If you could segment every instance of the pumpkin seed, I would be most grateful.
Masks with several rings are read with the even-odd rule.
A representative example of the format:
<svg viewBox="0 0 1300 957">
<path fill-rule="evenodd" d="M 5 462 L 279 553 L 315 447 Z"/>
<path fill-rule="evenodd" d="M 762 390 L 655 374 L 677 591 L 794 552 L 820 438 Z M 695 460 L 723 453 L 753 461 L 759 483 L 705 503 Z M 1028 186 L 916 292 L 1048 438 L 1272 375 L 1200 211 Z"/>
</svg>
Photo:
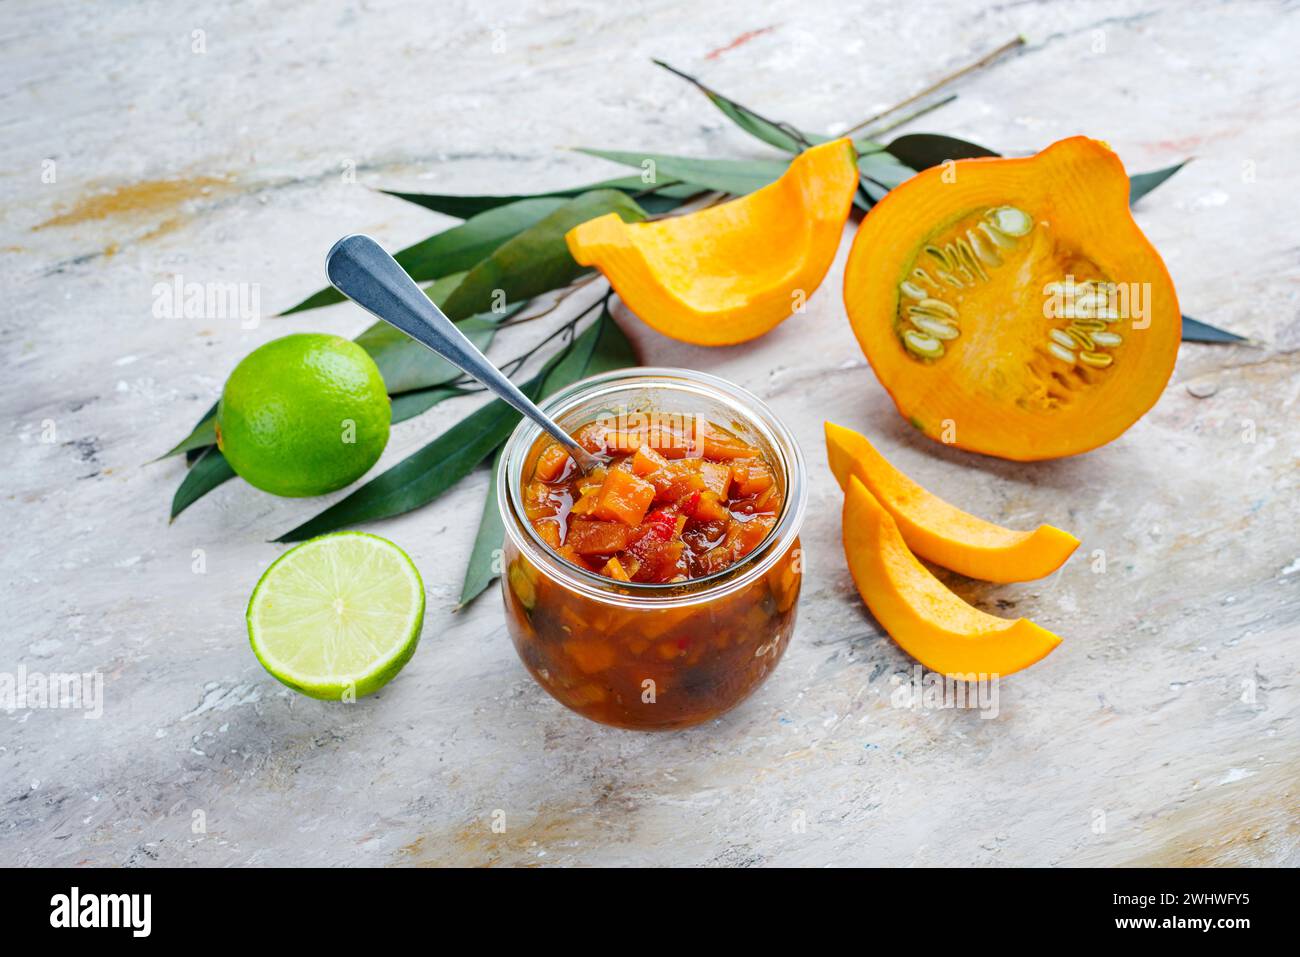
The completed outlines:
<svg viewBox="0 0 1300 957">
<path fill-rule="evenodd" d="M 961 264 L 962 268 L 973 274 L 972 279 L 976 276 L 982 281 L 988 281 L 988 276 L 974 253 L 967 239 L 961 238 L 955 242 L 955 255 Z"/>
<path fill-rule="evenodd" d="M 953 319 L 957 318 L 958 314 L 956 309 L 944 301 L 932 298 L 921 299 L 917 305 L 909 307 L 909 312 L 924 312 L 928 314 L 948 317 Z"/>
<path fill-rule="evenodd" d="M 938 288 L 935 282 L 923 268 L 918 267 L 913 270 L 912 277 L 932 288 Z"/>
<path fill-rule="evenodd" d="M 991 210 L 989 214 L 990 222 L 994 229 L 1010 237 L 1020 237 L 1026 235 L 1032 228 L 1033 222 L 1030 216 L 1016 207 L 1006 206 Z"/>
<path fill-rule="evenodd" d="M 950 271 L 954 270 L 954 264 L 946 250 L 934 245 L 930 244 L 923 247 L 923 251 L 937 261 L 945 270 Z"/>
<path fill-rule="evenodd" d="M 1060 329 L 1054 328 L 1049 331 L 1049 337 L 1056 343 L 1060 344 L 1063 348 L 1072 350 L 1075 346 L 1074 340 L 1064 331 Z"/>
<path fill-rule="evenodd" d="M 1122 336 L 1116 333 L 1107 331 L 1092 332 L 1092 340 L 1097 346 L 1112 347 L 1121 345 L 1123 341 Z"/>
<path fill-rule="evenodd" d="M 1072 326 L 1066 330 L 1069 337 L 1082 349 L 1086 351 L 1092 351 L 1095 349 L 1094 340 L 1090 337 L 1088 333 Z"/>
<path fill-rule="evenodd" d="M 1089 332 L 1105 330 L 1107 324 L 1103 319 L 1089 318 L 1075 318 L 1072 322 L 1073 326 Z"/>
<path fill-rule="evenodd" d="M 986 222 L 980 222 L 977 228 L 997 246 L 1006 249 L 1010 249 L 1014 248 L 1015 244 L 1014 240 L 995 229 Z"/>
<path fill-rule="evenodd" d="M 1079 360 L 1084 364 L 1094 368 L 1105 368 L 1114 362 L 1113 356 L 1107 354 L 1087 351 L 1080 354 Z"/>
<path fill-rule="evenodd" d="M 959 331 L 956 326 L 942 319 L 922 314 L 917 314 L 910 317 L 911 322 L 922 332 L 940 340 L 953 340 L 959 337 Z"/>
<path fill-rule="evenodd" d="M 997 253 L 995 245 L 989 240 L 973 230 L 968 229 L 966 233 L 967 240 L 976 257 L 990 267 L 996 267 L 1002 265 L 1002 259 Z"/>
<path fill-rule="evenodd" d="M 909 329 L 903 332 L 903 340 L 908 350 L 919 357 L 932 359 L 941 357 L 945 351 L 944 347 L 938 339 L 916 330 Z"/>
<path fill-rule="evenodd" d="M 1073 351 L 1055 342 L 1048 343 L 1048 352 L 1054 357 L 1070 365 L 1075 365 L 1075 355 Z"/>
<path fill-rule="evenodd" d="M 907 297 L 918 300 L 924 300 L 927 295 L 923 289 L 914 283 L 909 281 L 905 281 L 900 284 L 900 291 Z"/>
</svg>

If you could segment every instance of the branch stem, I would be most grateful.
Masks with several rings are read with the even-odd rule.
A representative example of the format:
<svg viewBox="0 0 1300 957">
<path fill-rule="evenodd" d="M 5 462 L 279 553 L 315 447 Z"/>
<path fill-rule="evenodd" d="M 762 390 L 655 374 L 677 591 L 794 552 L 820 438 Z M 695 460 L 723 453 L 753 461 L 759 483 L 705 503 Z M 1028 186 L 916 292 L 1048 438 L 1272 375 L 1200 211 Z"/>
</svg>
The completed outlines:
<svg viewBox="0 0 1300 957">
<path fill-rule="evenodd" d="M 847 130 L 843 135 L 850 135 L 887 116 L 926 97 L 953 82 L 992 63 L 1004 55 L 1023 46 L 1027 42 L 1023 36 L 1017 37 L 964 67 L 943 77 L 915 94 L 884 110 L 863 120 Z"/>
</svg>

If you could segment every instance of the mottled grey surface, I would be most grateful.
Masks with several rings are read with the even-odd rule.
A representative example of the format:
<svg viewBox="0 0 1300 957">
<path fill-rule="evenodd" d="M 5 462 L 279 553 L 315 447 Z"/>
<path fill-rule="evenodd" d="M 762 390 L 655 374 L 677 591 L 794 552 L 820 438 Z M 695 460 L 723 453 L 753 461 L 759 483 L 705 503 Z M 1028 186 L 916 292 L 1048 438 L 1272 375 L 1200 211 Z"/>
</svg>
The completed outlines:
<svg viewBox="0 0 1300 957">
<path fill-rule="evenodd" d="M 0 710 L 0 864 L 1063 864 L 1300 862 L 1297 732 L 1300 559 L 1297 188 L 1300 177 L 1300 18 L 1294 5 L 1259 3 L 825 3 L 475 4 L 319 2 L 94 5 L 7 1 L 0 10 L 0 269 L 3 275 L 4 605 L 0 671 L 97 671 L 105 677 L 103 719 L 53 709 Z M 647 736 L 596 727 L 562 709 L 531 682 L 508 643 L 495 590 L 463 613 L 452 612 L 484 490 L 481 472 L 427 509 L 373 527 L 411 552 L 430 589 L 424 641 L 409 667 L 383 692 L 352 707 L 305 700 L 272 681 L 248 650 L 242 611 L 255 580 L 282 548 L 266 542 L 320 509 L 320 501 L 278 500 L 232 481 L 168 526 L 167 503 L 184 470 L 177 460 L 144 465 L 188 430 L 242 354 L 290 330 L 356 334 L 367 319 L 350 305 L 242 329 L 236 320 L 153 317 L 156 282 L 256 282 L 265 313 L 287 306 L 321 284 L 323 252 L 343 232 L 364 231 L 397 248 L 447 222 L 369 188 L 508 193 L 563 186 L 618 172 L 565 146 L 639 147 L 701 155 L 765 155 L 698 96 L 648 61 L 660 55 L 772 115 L 834 133 L 1019 32 L 1031 41 L 1022 55 L 958 84 L 958 102 L 914 125 L 1025 152 L 1079 131 L 1109 140 L 1133 171 L 1197 160 L 1139 206 L 1138 220 L 1167 259 L 1187 312 L 1258 339 L 1259 347 L 1186 346 L 1159 406 L 1119 441 L 1078 459 L 1025 466 L 982 459 L 921 440 L 896 415 L 853 342 L 838 291 L 847 247 L 805 314 L 746 347 L 707 351 L 669 342 L 622 316 L 648 363 L 704 367 L 757 391 L 796 429 L 811 463 L 810 568 L 795 642 L 771 681 L 731 716 L 689 732 Z M 877 629 L 855 594 L 840 555 L 837 490 L 822 460 L 822 418 L 869 431 L 904 470 L 974 512 L 1017 527 L 1052 521 L 1085 541 L 1065 570 L 1043 582 L 1003 587 L 952 579 L 956 591 L 994 613 L 1027 615 L 1065 638 L 1049 659 L 1002 683 L 999 714 L 892 708 L 893 676 L 909 676 L 911 661 Z M 394 463 L 466 410 L 454 402 L 396 428 L 382 465 Z"/>
</svg>

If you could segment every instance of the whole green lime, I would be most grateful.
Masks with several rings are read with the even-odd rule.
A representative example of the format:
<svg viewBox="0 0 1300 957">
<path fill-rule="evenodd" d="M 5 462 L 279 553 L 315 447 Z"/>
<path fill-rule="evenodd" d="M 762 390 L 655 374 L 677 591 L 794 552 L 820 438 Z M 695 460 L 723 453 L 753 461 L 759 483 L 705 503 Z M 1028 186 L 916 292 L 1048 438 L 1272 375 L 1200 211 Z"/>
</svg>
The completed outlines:
<svg viewBox="0 0 1300 957">
<path fill-rule="evenodd" d="M 300 497 L 324 494 L 346 486 L 366 472 L 379 458 L 388 441 L 392 409 L 380 371 L 365 349 L 350 340 L 328 334 L 294 334 L 269 342 L 242 359 L 227 381 L 216 414 L 217 445 L 237 474 L 256 487 L 280 496 Z"/>
</svg>

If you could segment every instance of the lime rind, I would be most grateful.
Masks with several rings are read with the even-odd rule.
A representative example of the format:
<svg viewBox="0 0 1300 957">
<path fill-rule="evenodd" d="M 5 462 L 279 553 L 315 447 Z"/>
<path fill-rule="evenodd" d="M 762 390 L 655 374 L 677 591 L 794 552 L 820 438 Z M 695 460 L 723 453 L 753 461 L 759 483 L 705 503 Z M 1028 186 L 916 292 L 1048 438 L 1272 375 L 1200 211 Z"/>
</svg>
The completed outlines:
<svg viewBox="0 0 1300 957">
<path fill-rule="evenodd" d="M 328 700 L 365 696 L 381 688 L 398 673 L 414 653 L 422 628 L 426 600 L 422 580 L 413 562 L 399 547 L 381 537 L 359 532 L 339 532 L 308 540 L 285 552 L 266 569 L 250 597 L 246 618 L 252 650 L 268 673 L 286 685 L 308 696 Z"/>
</svg>

